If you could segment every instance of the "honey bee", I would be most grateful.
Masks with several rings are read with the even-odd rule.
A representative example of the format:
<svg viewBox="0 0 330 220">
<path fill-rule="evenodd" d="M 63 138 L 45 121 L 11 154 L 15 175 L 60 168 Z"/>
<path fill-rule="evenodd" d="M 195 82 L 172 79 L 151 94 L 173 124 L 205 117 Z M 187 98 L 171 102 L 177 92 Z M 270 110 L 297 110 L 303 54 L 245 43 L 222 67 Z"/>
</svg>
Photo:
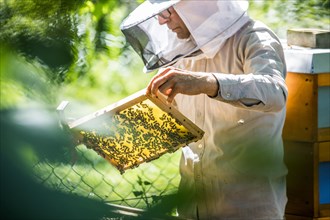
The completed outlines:
<svg viewBox="0 0 330 220">
<path fill-rule="evenodd" d="M 83 143 L 89 148 L 93 149 L 100 155 L 105 158 L 122 173 L 127 169 L 135 168 L 140 164 L 144 162 L 148 162 L 158 158 L 162 155 L 168 152 L 173 152 L 177 150 L 179 146 L 183 146 L 198 138 L 169 113 L 163 111 L 149 100 L 145 100 L 139 103 L 108 117 L 101 122 L 87 130 L 79 131 L 83 138 Z"/>
</svg>

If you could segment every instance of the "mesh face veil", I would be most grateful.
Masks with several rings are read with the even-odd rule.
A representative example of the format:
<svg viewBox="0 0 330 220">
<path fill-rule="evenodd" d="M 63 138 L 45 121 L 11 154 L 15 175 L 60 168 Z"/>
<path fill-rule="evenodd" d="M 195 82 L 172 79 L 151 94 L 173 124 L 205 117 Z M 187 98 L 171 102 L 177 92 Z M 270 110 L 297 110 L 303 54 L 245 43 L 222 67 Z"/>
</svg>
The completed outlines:
<svg viewBox="0 0 330 220">
<path fill-rule="evenodd" d="M 227 38 L 228 38 L 238 31 L 249 19 L 246 12 L 248 7 L 248 2 L 245 0 L 181 0 L 147 0 L 134 10 L 121 24 L 121 29 L 128 42 L 143 60 L 145 66 L 144 71 L 147 72 L 155 70 L 159 68 L 173 64 L 181 58 L 189 56 L 199 56 L 210 58 L 219 50 Z M 158 14 L 164 11 L 172 6 L 183 21 L 187 27 L 191 35 L 189 39 L 179 39 L 176 34 L 169 29 L 166 24 L 160 25 L 157 19 Z"/>
<path fill-rule="evenodd" d="M 158 14 L 177 4 L 179 1 L 172 0 L 168 1 L 160 0 L 148 0 L 143 3 L 130 14 L 121 24 L 121 29 L 129 43 L 142 59 L 145 65 L 145 70 L 146 72 L 154 70 L 171 63 L 180 57 L 188 53 L 191 53 L 196 46 L 189 39 L 185 40 L 181 40 L 177 38 L 175 33 L 168 29 L 167 25 L 160 25 L 157 19 Z"/>
</svg>

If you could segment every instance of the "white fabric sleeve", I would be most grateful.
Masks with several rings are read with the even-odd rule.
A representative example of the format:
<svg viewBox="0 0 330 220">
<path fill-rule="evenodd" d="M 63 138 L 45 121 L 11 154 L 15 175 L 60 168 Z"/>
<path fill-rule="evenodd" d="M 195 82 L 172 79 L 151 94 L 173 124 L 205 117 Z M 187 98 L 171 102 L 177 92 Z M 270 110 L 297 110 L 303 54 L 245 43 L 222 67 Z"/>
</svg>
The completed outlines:
<svg viewBox="0 0 330 220">
<path fill-rule="evenodd" d="M 214 98 L 218 100 L 229 103 L 238 107 L 254 109 L 260 111 L 279 111 L 285 106 L 287 94 L 287 88 L 285 82 L 286 69 L 282 47 L 278 39 L 265 29 L 265 31 L 261 30 L 246 37 L 245 45 L 239 45 L 241 49 L 239 51 L 243 64 L 244 73 L 240 74 L 231 74 L 213 73 L 219 84 L 218 96 Z"/>
</svg>

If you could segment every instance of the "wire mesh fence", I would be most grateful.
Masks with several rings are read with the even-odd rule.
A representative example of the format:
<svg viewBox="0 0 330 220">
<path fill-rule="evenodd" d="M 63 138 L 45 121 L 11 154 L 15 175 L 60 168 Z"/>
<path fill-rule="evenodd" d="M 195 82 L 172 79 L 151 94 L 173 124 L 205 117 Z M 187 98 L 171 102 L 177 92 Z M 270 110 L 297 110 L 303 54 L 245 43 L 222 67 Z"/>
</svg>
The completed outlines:
<svg viewBox="0 0 330 220">
<path fill-rule="evenodd" d="M 147 163 L 145 163 L 134 169 L 127 170 L 123 175 L 108 162 L 92 150 L 87 148 L 83 145 L 79 145 L 72 151 L 71 155 L 67 157 L 67 160 L 59 161 L 55 162 L 44 159 L 37 161 L 33 166 L 34 175 L 38 182 L 50 188 L 85 197 L 102 201 L 102 202 L 121 205 L 136 208 L 147 209 L 160 200 L 165 196 L 176 193 L 179 181 L 179 175 L 178 166 L 180 155 L 180 150 L 174 153 L 164 155 L 157 160 Z"/>
<path fill-rule="evenodd" d="M 93 150 L 81 145 L 75 146 L 70 140 L 70 135 L 59 129 L 58 120 L 51 112 L 32 109 L 25 109 L 21 110 L 0 111 L 1 172 L 1 208 L 6 219 L 95 219 L 99 220 L 154 219 L 172 219 L 172 208 L 164 210 L 164 200 L 168 201 L 175 195 L 179 182 L 178 164 L 180 157 L 180 150 L 164 155 L 158 159 L 151 162 L 142 164 L 136 168 L 128 170 L 123 174 Z M 162 208 L 157 214 L 166 214 L 166 218 L 145 218 L 146 215 L 154 214 L 158 207 Z"/>
</svg>

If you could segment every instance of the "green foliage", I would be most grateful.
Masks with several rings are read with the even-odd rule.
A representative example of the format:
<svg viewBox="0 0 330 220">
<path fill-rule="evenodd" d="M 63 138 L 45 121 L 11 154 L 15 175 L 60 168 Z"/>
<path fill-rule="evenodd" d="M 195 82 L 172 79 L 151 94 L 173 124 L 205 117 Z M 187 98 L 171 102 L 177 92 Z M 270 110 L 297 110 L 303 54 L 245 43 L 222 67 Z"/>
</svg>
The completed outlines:
<svg viewBox="0 0 330 220">
<path fill-rule="evenodd" d="M 0 47 L 1 54 L 0 61 L 0 109 L 8 108 L 12 108 L 16 106 L 24 107 L 44 104 L 53 105 L 55 101 L 56 88 L 50 80 L 53 73 L 50 69 L 36 61 L 27 61 L 26 57 L 17 55 L 18 54 L 13 53 L 6 47 Z"/>
<path fill-rule="evenodd" d="M 330 30 L 330 1 L 328 0 L 269 0 L 265 1 L 259 0 L 251 0 L 250 3 L 249 13 L 251 17 L 262 21 L 272 28 L 275 32 L 281 38 L 286 38 L 286 33 L 287 29 L 294 28 L 317 28 L 321 29 Z"/>
<path fill-rule="evenodd" d="M 41 62 L 52 68 L 58 69 L 62 67 L 68 68 L 74 60 L 74 54 L 72 50 L 71 43 L 75 36 L 76 29 L 74 25 L 74 17 L 72 16 L 77 7 L 81 4 L 81 0 L 63 1 L 23 0 L 25 1 L 6 0 L 8 1 L 0 1 L 0 7 L 1 22 L 0 29 L 0 41 L 2 44 L 6 44 L 17 51 L 21 52 L 27 57 L 32 59 L 36 58 Z M 61 71 L 59 71 L 58 77 L 54 77 L 54 81 L 61 77 Z"/>
<path fill-rule="evenodd" d="M 150 186 L 151 184 L 152 186 L 152 183 L 148 181 L 142 181 L 142 179 L 139 175 L 138 178 L 137 182 L 141 189 L 142 190 L 137 191 L 133 191 L 134 196 L 136 197 L 140 197 L 146 204 L 148 208 L 150 208 L 149 199 L 148 201 L 149 196 L 148 198 L 146 187 Z"/>
<path fill-rule="evenodd" d="M 2 67 L 1 71 L 2 87 L 1 107 L 16 105 L 21 105 L 23 99 L 29 97 L 38 101 L 58 102 L 62 99 L 81 100 L 97 107 L 106 105 L 144 87 L 151 77 L 146 75 L 142 77 L 132 71 L 132 69 L 143 70 L 139 58 L 128 49 L 119 27 L 121 20 L 129 13 L 128 8 L 133 7 L 137 4 L 133 1 L 128 4 L 121 1 L 106 0 L 100 1 L 85 1 L 81 0 L 67 1 L 55 1 L 33 0 L 20 1 L 10 0 L 2 1 L 0 11 L 0 34 Z M 42 81 L 45 88 L 52 88 L 53 91 L 41 91 L 34 86 L 26 85 L 29 89 L 25 89 L 20 85 L 22 80 L 8 79 L 12 71 L 19 73 L 20 77 L 33 77 L 37 73 Z M 34 70 L 26 71 L 18 67 L 21 65 L 34 66 Z M 16 51 L 7 56 L 8 51 Z M 8 63 L 7 59 L 12 60 Z"/>
</svg>

